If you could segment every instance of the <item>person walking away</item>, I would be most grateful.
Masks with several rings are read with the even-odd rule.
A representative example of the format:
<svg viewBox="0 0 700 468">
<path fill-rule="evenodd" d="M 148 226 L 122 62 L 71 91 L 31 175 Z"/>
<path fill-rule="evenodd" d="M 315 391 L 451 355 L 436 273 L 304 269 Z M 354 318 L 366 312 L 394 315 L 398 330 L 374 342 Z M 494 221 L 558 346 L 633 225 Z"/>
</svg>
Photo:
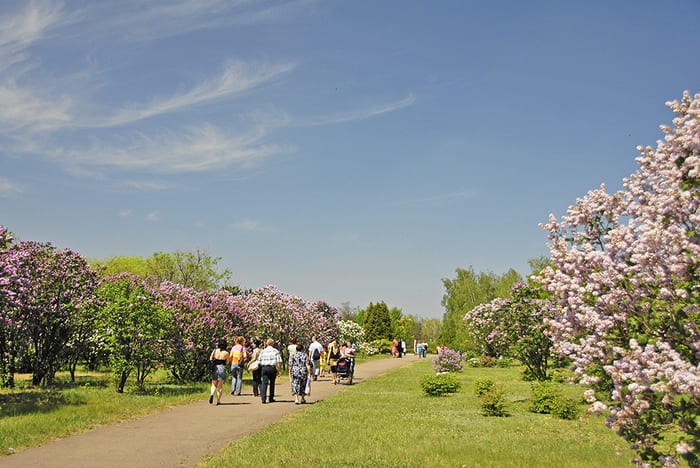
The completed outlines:
<svg viewBox="0 0 700 468">
<path fill-rule="evenodd" d="M 261 351 L 261 347 L 262 343 L 259 339 L 252 342 L 252 352 L 251 359 L 247 365 L 248 370 L 250 370 L 252 374 L 253 384 L 253 394 L 256 398 L 259 396 L 261 383 L 261 368 L 259 364 L 258 358 Z M 252 371 L 251 368 L 251 367 L 255 368 Z"/>
<path fill-rule="evenodd" d="M 406 343 L 402 338 L 401 342 L 401 346 L 402 352 L 405 357 L 406 353 Z"/>
<path fill-rule="evenodd" d="M 391 353 L 393 358 L 397 358 L 398 350 L 397 345 L 397 341 L 394 339 L 392 342 L 392 346 Z"/>
<path fill-rule="evenodd" d="M 218 347 L 211 352 L 210 359 L 212 366 L 211 376 L 212 382 L 211 390 L 209 400 L 209 404 L 212 404 L 215 392 L 217 396 L 217 405 L 219 405 L 223 391 L 223 384 L 227 377 L 226 374 L 226 365 L 229 360 L 229 353 L 227 350 L 227 343 L 225 339 L 223 339 L 218 342 Z"/>
<path fill-rule="evenodd" d="M 401 345 L 402 340 L 400 339 L 398 340 L 397 341 L 397 356 L 398 358 L 402 358 L 402 350 L 403 352 Z"/>
<path fill-rule="evenodd" d="M 332 342 L 328 346 L 328 358 L 327 362 L 330 368 L 334 384 L 338 384 L 337 368 L 337 364 L 340 357 L 340 350 L 339 345 L 335 337 Z"/>
<path fill-rule="evenodd" d="M 242 335 L 235 339 L 235 344 L 232 348 L 230 353 L 232 378 L 231 387 L 231 395 L 241 396 L 242 381 L 244 366 L 244 362 L 247 357 L 247 351 L 245 347 L 245 339 Z"/>
<path fill-rule="evenodd" d="M 305 397 L 307 380 L 311 373 L 311 362 L 309 359 L 308 353 L 304 352 L 303 344 L 297 343 L 297 352 L 290 357 L 288 365 L 290 374 L 291 388 L 291 392 L 295 399 L 295 404 L 301 404 L 306 403 Z"/>
<path fill-rule="evenodd" d="M 323 353 L 323 345 L 317 341 L 316 337 L 313 337 L 313 341 L 309 347 L 309 351 L 308 356 L 310 361 L 312 365 L 312 376 L 313 382 L 317 380 L 321 370 L 321 357 Z"/>
<path fill-rule="evenodd" d="M 290 343 L 287 348 L 288 354 L 290 358 L 294 353 L 298 352 L 297 351 L 297 344 L 296 346 L 297 341 L 296 338 L 290 338 Z"/>
<path fill-rule="evenodd" d="M 261 351 L 258 360 L 261 370 L 262 381 L 261 388 L 261 400 L 263 404 L 275 402 L 274 396 L 275 392 L 275 383 L 276 379 L 281 373 L 281 368 L 282 358 L 280 353 L 274 346 L 275 343 L 273 339 L 268 339 L 266 343 L 267 346 Z M 269 401 L 268 398 L 268 387 L 269 389 Z"/>
<path fill-rule="evenodd" d="M 424 342 L 422 346 L 422 356 L 423 358 L 427 358 L 427 356 L 428 346 L 429 346 L 427 342 Z"/>
</svg>

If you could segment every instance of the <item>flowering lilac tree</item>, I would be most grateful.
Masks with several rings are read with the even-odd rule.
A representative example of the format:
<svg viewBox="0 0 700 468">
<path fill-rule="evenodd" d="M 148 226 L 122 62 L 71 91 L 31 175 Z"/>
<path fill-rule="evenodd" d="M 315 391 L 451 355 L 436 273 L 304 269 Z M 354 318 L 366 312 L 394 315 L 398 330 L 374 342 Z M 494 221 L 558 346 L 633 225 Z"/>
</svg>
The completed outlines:
<svg viewBox="0 0 700 468">
<path fill-rule="evenodd" d="M 517 358 L 526 368 L 528 374 L 541 382 L 547 379 L 548 362 L 551 352 L 552 343 L 546 332 L 545 320 L 552 314 L 551 305 L 548 301 L 549 294 L 536 283 L 526 285 L 519 283 L 512 288 L 510 299 L 496 299 L 488 303 L 478 306 L 466 314 L 464 319 L 468 324 L 468 329 L 472 331 L 474 343 L 482 343 L 484 353 L 494 349 L 499 355 Z"/>
<path fill-rule="evenodd" d="M 328 342 L 332 336 L 337 335 L 337 309 L 325 307 L 323 303 L 309 304 L 299 297 L 282 292 L 275 286 L 270 285 L 244 296 L 233 296 L 231 302 L 236 305 L 241 312 L 249 339 L 263 339 L 272 338 L 279 344 L 285 344 L 289 342 L 290 338 L 294 337 L 308 344 L 314 336 L 323 342 Z M 280 346 L 282 354 L 286 353 L 286 346 Z"/>
<path fill-rule="evenodd" d="M 168 344 L 173 341 L 174 323 L 172 312 L 164 308 L 152 292 L 146 281 L 136 276 L 125 273 L 104 279 L 99 289 L 99 294 L 104 303 L 99 318 L 99 324 L 105 338 L 106 347 L 109 352 L 109 362 L 115 381 L 117 392 L 122 393 L 129 377 L 133 371 L 136 375 L 136 383 L 140 388 L 144 385 L 146 377 L 164 361 Z"/>
<path fill-rule="evenodd" d="M 90 269 L 84 257 L 69 249 L 59 250 L 50 244 L 31 241 L 23 241 L 11 244 L 1 251 L 0 262 L 3 273 L 2 308 L 3 312 L 3 346 L 8 358 L 19 357 L 20 353 L 25 352 L 33 373 L 32 380 L 33 385 L 50 384 L 62 362 L 66 360 L 71 348 L 66 346 L 79 325 L 79 310 L 91 306 L 98 281 L 96 273 Z M 9 243 L 6 233 L 3 243 Z"/>
<path fill-rule="evenodd" d="M 341 343 L 349 340 L 350 342 L 358 345 L 358 346 L 364 343 L 365 329 L 359 324 L 350 320 L 340 320 L 337 322 L 338 330 L 338 338 Z"/>
<path fill-rule="evenodd" d="M 676 115 L 673 128 L 664 126 L 665 141 L 658 141 L 656 149 L 640 147 L 639 169 L 624 181 L 624 189 L 609 195 L 603 186 L 577 201 L 559 221 L 553 215 L 544 227 L 549 231 L 552 266 L 543 271 L 540 279 L 555 296 L 558 304 L 549 323 L 555 350 L 573 359 L 576 371 L 586 384 L 598 380 L 588 370 L 594 364 L 602 364 L 614 385 L 608 424 L 630 443 L 637 454 L 638 463 L 648 465 L 674 464 L 683 458 L 692 466 L 697 466 L 700 447 L 700 307 L 700 158 L 700 93 L 692 97 L 686 91 L 681 101 L 667 103 Z M 605 405 L 595 399 L 593 392 L 587 392 L 593 411 L 605 411 Z M 675 439 L 671 449 L 664 449 L 663 439 L 666 435 Z"/>
<path fill-rule="evenodd" d="M 192 288 L 186 288 L 172 282 L 163 282 L 154 291 L 162 305 L 172 311 L 176 332 L 172 340 L 168 345 L 166 361 L 172 373 L 177 380 L 184 382 L 195 382 L 203 380 L 208 372 L 207 364 L 211 351 L 222 337 L 232 344 L 236 336 L 244 334 L 247 325 L 246 316 L 238 307 L 233 299 L 234 295 L 224 289 L 215 293 L 198 291 Z"/>
</svg>

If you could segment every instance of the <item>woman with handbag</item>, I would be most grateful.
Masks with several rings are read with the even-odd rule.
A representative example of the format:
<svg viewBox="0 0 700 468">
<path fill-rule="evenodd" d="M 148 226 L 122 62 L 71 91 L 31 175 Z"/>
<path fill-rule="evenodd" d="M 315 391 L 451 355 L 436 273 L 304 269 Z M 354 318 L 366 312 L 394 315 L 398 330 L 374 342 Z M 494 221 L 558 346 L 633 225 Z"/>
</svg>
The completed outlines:
<svg viewBox="0 0 700 468">
<path fill-rule="evenodd" d="M 253 384 L 253 393 L 256 398 L 259 394 L 261 383 L 261 371 L 258 360 L 258 357 L 260 353 L 260 347 L 263 343 L 259 340 L 255 340 L 251 343 L 252 349 L 252 354 L 251 359 L 246 366 L 248 370 L 252 372 Z"/>
</svg>

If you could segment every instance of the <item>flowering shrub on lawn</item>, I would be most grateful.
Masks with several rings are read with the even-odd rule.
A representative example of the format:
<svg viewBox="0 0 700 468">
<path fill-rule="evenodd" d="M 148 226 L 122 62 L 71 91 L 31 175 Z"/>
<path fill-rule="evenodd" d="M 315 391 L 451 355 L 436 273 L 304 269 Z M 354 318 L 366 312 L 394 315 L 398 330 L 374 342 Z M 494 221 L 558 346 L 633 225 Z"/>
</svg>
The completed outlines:
<svg viewBox="0 0 700 468">
<path fill-rule="evenodd" d="M 463 358 L 461 353 L 447 348 L 441 348 L 436 356 L 432 359 L 432 366 L 436 373 L 455 372 L 462 372 L 464 369 L 462 362 Z"/>
</svg>

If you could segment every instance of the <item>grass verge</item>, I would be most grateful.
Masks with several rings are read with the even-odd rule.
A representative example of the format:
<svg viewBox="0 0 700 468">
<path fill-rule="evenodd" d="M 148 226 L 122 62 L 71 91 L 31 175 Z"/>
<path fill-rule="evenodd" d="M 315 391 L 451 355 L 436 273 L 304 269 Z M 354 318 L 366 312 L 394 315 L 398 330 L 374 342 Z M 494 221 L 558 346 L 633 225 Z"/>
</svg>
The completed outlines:
<svg viewBox="0 0 700 468">
<path fill-rule="evenodd" d="M 527 411 L 527 401 L 530 397 L 530 383 L 521 381 L 519 368 L 469 368 L 458 375 L 463 387 L 459 393 L 441 397 L 429 397 L 422 393 L 419 383 L 420 377 L 432 373 L 431 359 L 425 359 L 349 388 L 317 404 L 311 405 L 252 435 L 232 443 L 220 453 L 204 459 L 198 467 L 229 466 L 258 466 L 261 461 L 266 465 L 292 467 L 323 466 L 395 467 L 402 466 L 474 467 L 629 467 L 631 458 L 624 441 L 604 426 L 602 419 L 562 420 L 546 414 L 534 414 Z M 481 414 L 477 398 L 472 392 L 474 379 L 485 377 L 491 379 L 505 388 L 508 415 L 504 417 L 488 417 Z M 558 384 L 567 396 L 576 398 L 583 414 L 585 406 L 582 400 L 583 388 L 566 384 Z"/>
</svg>

